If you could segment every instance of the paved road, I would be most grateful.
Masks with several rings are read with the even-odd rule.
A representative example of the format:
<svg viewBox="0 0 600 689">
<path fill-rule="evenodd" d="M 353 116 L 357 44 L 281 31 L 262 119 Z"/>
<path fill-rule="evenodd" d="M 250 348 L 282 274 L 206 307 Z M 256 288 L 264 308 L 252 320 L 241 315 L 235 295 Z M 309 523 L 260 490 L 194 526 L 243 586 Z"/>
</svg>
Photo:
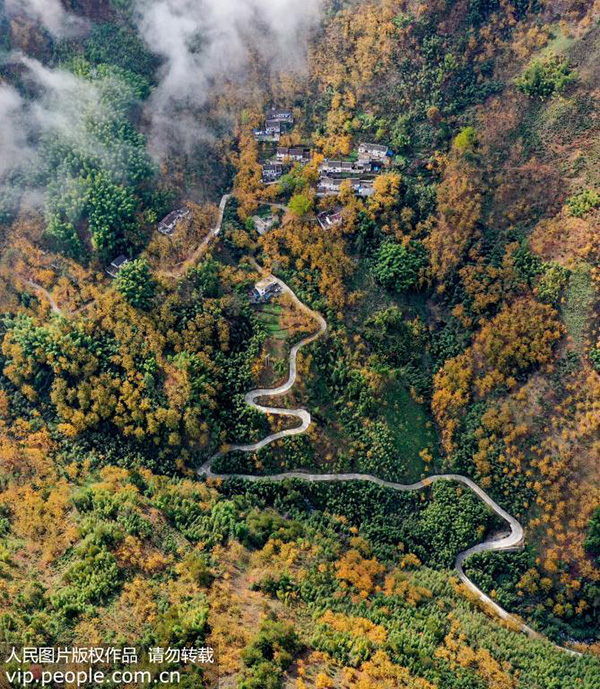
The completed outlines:
<svg viewBox="0 0 600 689">
<path fill-rule="evenodd" d="M 70 316 L 74 316 L 82 312 L 95 302 L 95 300 L 88 301 L 74 310 L 64 310 L 60 308 L 52 296 L 50 292 L 41 285 L 28 278 L 27 283 L 46 298 L 50 305 L 52 312 L 63 317 Z"/>
<path fill-rule="evenodd" d="M 464 572 L 464 563 L 471 555 L 488 551 L 510 551 L 522 548 L 524 540 L 524 529 L 518 520 L 507 512 L 470 478 L 456 474 L 443 474 L 431 476 L 413 484 L 403 484 L 387 481 L 371 475 L 358 473 L 338 474 L 319 474 L 297 471 L 265 476 L 230 474 L 213 474 L 211 467 L 216 458 L 231 451 L 254 452 L 281 438 L 305 433 L 311 423 L 311 414 L 305 409 L 288 409 L 261 405 L 257 399 L 284 395 L 293 387 L 297 378 L 297 355 L 299 350 L 324 334 L 327 329 L 327 323 L 321 315 L 308 308 L 283 281 L 270 275 L 303 311 L 310 314 L 319 324 L 318 330 L 294 346 L 290 353 L 289 375 L 287 381 L 276 388 L 252 390 L 245 395 L 246 403 L 264 413 L 297 418 L 302 422 L 299 426 L 272 434 L 260 441 L 252 444 L 231 445 L 208 460 L 198 471 L 200 477 L 224 479 L 239 478 L 252 482 L 267 481 L 281 482 L 290 479 L 298 479 L 310 482 L 339 482 L 360 481 L 373 483 L 386 488 L 403 492 L 420 490 L 439 481 L 450 481 L 462 484 L 469 489 L 497 515 L 508 524 L 509 530 L 506 535 L 493 537 L 457 555 L 455 568 L 461 581 L 485 606 L 532 638 L 540 639 L 544 637 L 496 603 L 473 583 Z M 556 646 L 575 656 L 582 655 L 572 649 Z"/>
<path fill-rule="evenodd" d="M 231 193 L 226 193 L 222 198 L 219 205 L 219 211 L 217 223 L 212 231 L 213 237 L 219 234 L 222 228 L 225 210 L 228 202 L 231 197 Z"/>
<path fill-rule="evenodd" d="M 280 285 L 282 292 L 288 294 L 297 307 L 315 319 L 319 326 L 318 330 L 305 338 L 292 347 L 290 354 L 289 374 L 287 381 L 275 388 L 250 390 L 245 396 L 245 400 L 248 405 L 266 414 L 296 418 L 302 423 L 298 426 L 274 433 L 255 443 L 238 445 L 231 445 L 226 448 L 226 452 L 236 451 L 255 452 L 281 438 L 306 433 L 312 422 L 311 414 L 306 409 L 289 409 L 262 405 L 257 400 L 264 397 L 275 397 L 285 395 L 295 384 L 297 377 L 297 356 L 300 349 L 309 344 L 324 334 L 327 329 L 327 323 L 323 317 L 306 306 L 296 295 L 287 284 L 275 276 L 269 275 L 268 277 L 274 280 Z M 210 467 L 214 459 L 224 453 L 217 453 L 200 468 L 200 473 L 210 476 Z M 255 267 L 260 271 L 260 267 L 255 263 Z"/>
<path fill-rule="evenodd" d="M 302 408 L 293 410 L 262 405 L 257 400 L 264 397 L 275 397 L 285 395 L 295 384 L 297 377 L 297 356 L 300 349 L 309 344 L 324 334 L 327 329 L 327 323 L 321 315 L 308 308 L 283 281 L 270 275 L 280 285 L 282 292 L 288 294 L 296 306 L 314 318 L 319 323 L 319 329 L 293 346 L 290 352 L 289 374 L 286 382 L 276 388 L 252 390 L 245 395 L 245 400 L 247 404 L 264 413 L 298 418 L 301 422 L 300 426 L 275 433 L 256 443 L 245 445 L 232 445 L 228 451 L 235 450 L 250 452 L 254 452 L 275 441 L 288 436 L 302 434 L 308 429 L 312 421 L 310 413 Z"/>
</svg>

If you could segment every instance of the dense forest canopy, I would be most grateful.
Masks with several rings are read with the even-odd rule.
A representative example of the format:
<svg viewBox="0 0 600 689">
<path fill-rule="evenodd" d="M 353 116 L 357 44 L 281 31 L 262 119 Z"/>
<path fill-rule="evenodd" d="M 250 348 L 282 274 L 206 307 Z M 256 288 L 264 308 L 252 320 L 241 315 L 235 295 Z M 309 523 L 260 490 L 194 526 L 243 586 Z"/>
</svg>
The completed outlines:
<svg viewBox="0 0 600 689">
<path fill-rule="evenodd" d="M 280 0 L 147 0 L 6 0 L 0 10 L 0 642 L 19 645 L 215 646 L 217 667 L 187 666 L 178 687 L 216 687 L 217 678 L 238 689 L 497 689 L 597 688 L 600 684 L 600 210 L 598 73 L 600 5 L 572 0 Z M 296 470 L 333 474 L 356 473 L 407 484 L 441 472 L 469 477 L 525 527 L 525 545 L 514 552 L 480 552 L 463 563 L 468 579 L 515 617 L 502 622 L 455 576 L 456 555 L 506 528 L 465 486 L 443 481 L 408 494 L 358 480 L 341 483 L 246 480 Z M 278 404 L 311 412 L 310 428 L 250 452 L 232 449 L 292 427 L 295 420 L 248 406 L 246 392 L 284 383 L 293 346 L 317 331 L 315 320 L 287 291 L 263 297 L 257 287 L 271 274 L 284 280 L 301 302 L 327 319 L 327 331 L 298 353 L 296 383 Z M 517 617 L 540 634 L 536 639 L 517 631 Z M 208 460 L 221 480 L 197 475 Z"/>
</svg>

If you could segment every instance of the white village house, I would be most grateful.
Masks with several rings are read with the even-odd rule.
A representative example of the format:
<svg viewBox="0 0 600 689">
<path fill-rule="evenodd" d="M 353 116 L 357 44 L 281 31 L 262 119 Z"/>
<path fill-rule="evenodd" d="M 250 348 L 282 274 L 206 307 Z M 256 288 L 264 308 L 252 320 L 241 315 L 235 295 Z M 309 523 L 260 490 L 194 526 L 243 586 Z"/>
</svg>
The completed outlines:
<svg viewBox="0 0 600 689">
<path fill-rule="evenodd" d="M 342 183 L 348 181 L 341 178 L 337 178 L 325 176 L 320 179 L 317 188 L 317 196 L 325 196 L 339 194 Z M 350 182 L 353 191 L 360 196 L 364 197 L 372 195 L 374 191 L 373 179 L 351 179 Z"/>
<path fill-rule="evenodd" d="M 190 216 L 191 210 L 185 206 L 181 208 L 173 211 L 160 221 L 158 225 L 158 232 L 166 236 L 171 236 L 175 231 L 180 221 Z"/>
<path fill-rule="evenodd" d="M 256 283 L 250 299 L 255 303 L 266 303 L 281 293 L 282 289 L 279 283 L 272 276 L 263 279 Z"/>
<path fill-rule="evenodd" d="M 272 228 L 276 221 L 276 218 L 272 215 L 265 217 L 261 217 L 255 214 L 252 218 L 256 230 L 260 236 L 265 234 Z"/>
<path fill-rule="evenodd" d="M 276 136 L 280 136 L 282 132 L 282 126 L 280 121 L 276 120 L 268 119 L 270 120 L 266 120 L 264 130 L 267 135 Z"/>
<path fill-rule="evenodd" d="M 278 147 L 276 154 L 277 161 L 293 161 L 303 163 L 309 162 L 311 158 L 311 150 L 307 147 Z"/>
<path fill-rule="evenodd" d="M 329 229 L 342 223 L 343 219 L 341 208 L 339 208 L 333 211 L 319 213 L 317 216 L 317 220 L 322 229 L 325 230 Z"/>
<path fill-rule="evenodd" d="M 323 196 L 337 194 L 339 193 L 341 185 L 344 180 L 340 178 L 335 178 L 327 176 L 324 176 L 320 178 L 317 188 L 317 196 Z"/>
<path fill-rule="evenodd" d="M 364 171 L 364 165 L 356 163 L 338 160 L 324 159 L 319 168 L 319 172 L 323 174 L 359 174 Z"/>
<path fill-rule="evenodd" d="M 294 124 L 294 120 L 292 112 L 288 109 L 280 109 L 273 107 L 267 110 L 265 120 L 271 120 L 280 122 L 290 126 Z"/>
<path fill-rule="evenodd" d="M 359 196 L 364 197 L 371 196 L 374 192 L 374 179 L 360 179 L 358 180 L 352 180 L 352 188 Z"/>
<path fill-rule="evenodd" d="M 254 136 L 257 141 L 270 142 L 278 142 L 283 134 L 291 128 L 295 122 L 291 110 L 285 109 L 270 108 L 265 114 L 265 120 L 262 129 L 254 129 Z"/>
<path fill-rule="evenodd" d="M 274 142 L 279 142 L 282 132 L 282 127 L 280 122 L 275 120 L 268 120 L 262 129 L 254 129 L 254 136 L 257 141 Z"/>
<path fill-rule="evenodd" d="M 106 272 L 110 277 L 115 278 L 118 276 L 122 268 L 129 263 L 129 259 L 124 255 L 120 255 L 112 261 L 110 265 L 106 268 Z"/>
<path fill-rule="evenodd" d="M 381 162 L 385 162 L 390 154 L 390 150 L 387 146 L 373 143 L 360 143 L 358 148 L 359 160 L 368 160 Z"/>
<path fill-rule="evenodd" d="M 271 183 L 277 181 L 283 174 L 283 165 L 280 163 L 266 163 L 262 165 L 262 178 L 263 182 L 267 183 Z"/>
</svg>

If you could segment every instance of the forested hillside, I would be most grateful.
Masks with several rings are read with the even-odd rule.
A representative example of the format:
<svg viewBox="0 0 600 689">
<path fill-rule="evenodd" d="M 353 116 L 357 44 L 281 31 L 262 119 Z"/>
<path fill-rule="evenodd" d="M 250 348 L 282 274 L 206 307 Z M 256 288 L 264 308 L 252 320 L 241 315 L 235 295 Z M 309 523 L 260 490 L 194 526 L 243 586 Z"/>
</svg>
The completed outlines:
<svg viewBox="0 0 600 689">
<path fill-rule="evenodd" d="M 97 2 L 9 0 L 0 13 L 0 642 L 16 645 L 213 646 L 215 667 L 186 666 L 178 686 L 250 689 L 558 689 L 600 687 L 600 90 L 600 3 L 568 0 L 329 0 L 298 3 L 105 0 Z M 524 546 L 510 552 L 483 552 L 465 560 L 465 575 L 513 617 L 503 622 L 460 581 L 454 568 L 458 553 L 506 531 L 504 522 L 463 485 L 442 481 L 407 494 L 363 481 L 249 480 L 297 470 L 319 474 L 362 474 L 407 485 L 441 472 L 470 478 L 525 528 Z M 244 398 L 252 388 L 271 389 L 286 382 L 291 351 L 319 326 L 292 294 L 327 321 L 327 331 L 298 352 L 297 379 L 276 405 L 310 412 L 309 429 L 249 452 L 245 446 L 296 425 L 295 418 L 261 412 Z M 267 292 L 272 274 L 294 290 Z M 535 630 L 531 637 L 518 630 L 517 619 Z"/>
</svg>

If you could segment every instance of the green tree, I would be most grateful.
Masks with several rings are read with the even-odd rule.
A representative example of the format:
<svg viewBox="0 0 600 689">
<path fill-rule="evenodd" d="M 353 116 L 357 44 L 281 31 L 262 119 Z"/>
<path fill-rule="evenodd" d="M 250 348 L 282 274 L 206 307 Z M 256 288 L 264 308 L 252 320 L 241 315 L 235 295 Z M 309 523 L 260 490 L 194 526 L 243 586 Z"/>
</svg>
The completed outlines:
<svg viewBox="0 0 600 689">
<path fill-rule="evenodd" d="M 460 151 L 471 151 L 475 148 L 477 141 L 477 137 L 476 130 L 471 126 L 462 129 L 460 133 L 455 138 L 453 143 L 455 148 Z"/>
<path fill-rule="evenodd" d="M 301 218 L 308 214 L 312 208 L 312 201 L 308 197 L 303 194 L 295 194 L 291 199 L 289 203 L 289 209 L 292 214 L 299 218 Z"/>
<path fill-rule="evenodd" d="M 570 214 L 575 217 L 581 218 L 600 206 L 600 195 L 591 189 L 583 189 L 569 198 L 566 203 Z"/>
<path fill-rule="evenodd" d="M 135 259 L 122 267 L 116 280 L 116 288 L 125 298 L 130 304 L 136 308 L 147 310 L 151 308 L 156 292 L 156 284 L 152 276 L 150 268 L 145 259 Z"/>
<path fill-rule="evenodd" d="M 376 257 L 373 273 L 378 282 L 390 290 L 405 291 L 416 288 L 418 284 L 420 272 L 427 264 L 427 257 L 426 250 L 420 242 L 414 241 L 407 246 L 391 241 L 387 241 L 382 244 Z"/>
<path fill-rule="evenodd" d="M 546 60 L 535 60 L 516 81 L 517 88 L 528 97 L 546 100 L 556 93 L 562 92 L 575 78 L 567 61 L 563 58 L 554 56 Z"/>
<path fill-rule="evenodd" d="M 585 547 L 586 551 L 600 561 L 600 509 L 597 509 L 591 519 L 588 528 L 587 537 L 585 543 Z"/>
</svg>

